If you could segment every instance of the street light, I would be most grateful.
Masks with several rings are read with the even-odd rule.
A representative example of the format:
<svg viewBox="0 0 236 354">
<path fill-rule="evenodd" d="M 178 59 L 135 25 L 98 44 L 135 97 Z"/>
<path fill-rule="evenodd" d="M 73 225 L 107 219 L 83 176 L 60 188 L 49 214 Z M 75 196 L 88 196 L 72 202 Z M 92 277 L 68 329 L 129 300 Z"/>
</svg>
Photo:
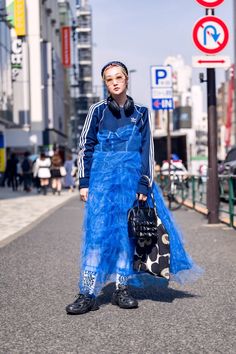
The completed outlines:
<svg viewBox="0 0 236 354">
<path fill-rule="evenodd" d="M 129 72 L 129 90 L 130 96 L 132 96 L 131 91 L 131 74 L 136 72 L 138 71 L 134 69 L 130 69 Z"/>
</svg>

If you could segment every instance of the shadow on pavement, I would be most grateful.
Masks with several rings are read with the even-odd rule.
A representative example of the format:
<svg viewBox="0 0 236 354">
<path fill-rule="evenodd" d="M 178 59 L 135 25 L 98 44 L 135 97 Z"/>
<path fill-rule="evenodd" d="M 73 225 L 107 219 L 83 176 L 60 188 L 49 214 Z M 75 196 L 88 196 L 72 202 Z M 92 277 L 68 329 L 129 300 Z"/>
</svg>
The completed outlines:
<svg viewBox="0 0 236 354">
<path fill-rule="evenodd" d="M 148 286 L 144 288 L 140 288 L 130 287 L 131 292 L 134 297 L 138 300 L 150 300 L 160 302 L 165 302 L 170 303 L 177 299 L 192 298 L 199 297 L 199 295 L 192 294 L 188 292 L 169 288 L 167 281 L 166 284 L 159 286 L 152 286 L 148 285 Z M 100 305 L 105 305 L 110 303 L 112 294 L 115 290 L 115 283 L 110 283 L 102 289 L 102 293 L 98 297 L 98 301 Z"/>
</svg>

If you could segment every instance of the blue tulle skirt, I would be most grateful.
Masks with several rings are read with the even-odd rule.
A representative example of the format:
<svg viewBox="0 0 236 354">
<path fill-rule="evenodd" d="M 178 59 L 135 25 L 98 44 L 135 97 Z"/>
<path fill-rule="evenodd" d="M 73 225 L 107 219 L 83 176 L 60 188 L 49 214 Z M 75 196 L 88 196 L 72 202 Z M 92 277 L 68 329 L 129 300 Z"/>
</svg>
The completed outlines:
<svg viewBox="0 0 236 354">
<path fill-rule="evenodd" d="M 89 196 L 85 208 L 81 254 L 81 272 L 79 286 L 81 290 L 84 271 L 96 272 L 96 281 L 95 294 L 99 293 L 102 287 L 108 282 L 115 281 L 117 274 L 129 277 L 129 283 L 135 286 L 144 287 L 145 279 L 154 283 L 160 279 L 146 273 L 140 273 L 133 270 L 133 258 L 135 246 L 132 239 L 128 237 L 127 218 L 127 210 L 131 208 L 136 197 L 137 185 L 140 177 L 141 161 L 140 152 L 127 142 L 132 137 L 136 145 L 139 138 L 138 132 L 132 128 L 120 129 L 120 135 L 116 133 L 112 134 L 105 132 L 99 137 L 100 142 L 94 153 L 90 177 Z M 170 243 L 170 280 L 185 283 L 195 280 L 202 272 L 185 250 L 182 235 L 164 201 L 159 188 L 154 182 L 152 187 L 159 216 L 169 235 Z M 103 143 L 109 141 L 109 148 Z M 127 149 L 127 145 L 132 147 Z"/>
</svg>

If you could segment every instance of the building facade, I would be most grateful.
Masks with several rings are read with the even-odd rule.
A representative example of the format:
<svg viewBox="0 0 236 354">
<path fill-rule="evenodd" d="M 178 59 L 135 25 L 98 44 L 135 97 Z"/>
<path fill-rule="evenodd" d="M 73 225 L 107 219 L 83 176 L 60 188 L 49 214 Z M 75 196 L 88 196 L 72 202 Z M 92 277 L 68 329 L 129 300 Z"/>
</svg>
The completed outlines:
<svg viewBox="0 0 236 354">
<path fill-rule="evenodd" d="M 11 75 L 11 42 L 10 27 L 7 20 L 7 15 L 6 4 L 5 0 L 0 0 L 0 172 L 3 172 L 5 170 L 6 156 L 6 129 L 14 125 L 13 120 L 13 93 Z"/>
<path fill-rule="evenodd" d="M 76 0 L 18 0 L 14 6 L 21 4 L 20 10 L 24 12 L 24 31 L 19 32 L 14 24 L 12 31 L 12 70 L 14 106 L 13 120 L 18 127 L 7 131 L 7 139 L 8 147 L 17 151 L 29 150 L 36 152 L 42 149 L 51 152 L 57 148 L 64 150 L 68 147 L 68 135 L 70 134 L 71 108 L 71 73 L 74 57 L 72 52 L 73 46 L 72 29 L 75 12 Z"/>
<path fill-rule="evenodd" d="M 220 160 L 224 160 L 227 153 L 231 147 L 235 145 L 236 141 L 236 135 L 235 137 L 236 127 L 235 119 L 234 96 L 235 72 L 233 63 L 230 68 L 225 71 L 225 81 L 221 83 L 220 87 L 218 88 L 217 95 L 217 112 L 218 134 L 218 156 Z"/>
<path fill-rule="evenodd" d="M 92 12 L 88 0 L 77 1 L 77 18 L 78 48 L 79 70 L 79 96 L 76 102 L 77 114 L 74 135 L 74 144 L 77 148 L 79 139 L 89 107 L 94 103 L 100 99 L 96 96 L 93 91 L 93 54 L 92 45 L 93 47 L 92 38 Z"/>
<path fill-rule="evenodd" d="M 78 38 L 76 30 L 77 29 L 76 6 L 76 0 L 58 0 L 59 6 L 61 28 L 62 46 L 62 61 L 64 68 L 64 88 L 66 107 L 66 116 L 71 118 L 67 121 L 67 126 L 68 148 L 72 149 L 74 146 L 74 139 L 73 135 L 75 130 L 75 124 L 77 112 L 76 111 L 76 101 L 78 97 L 78 82 L 79 78 L 78 63 L 78 52 L 77 48 L 78 44 Z M 70 37 L 70 42 L 66 41 L 68 36 Z"/>
<path fill-rule="evenodd" d="M 8 122 L 12 122 L 13 118 L 12 116 L 13 96 L 11 77 L 11 42 L 10 29 L 7 20 L 6 11 L 5 0 L 0 0 L 0 120 Z"/>
</svg>

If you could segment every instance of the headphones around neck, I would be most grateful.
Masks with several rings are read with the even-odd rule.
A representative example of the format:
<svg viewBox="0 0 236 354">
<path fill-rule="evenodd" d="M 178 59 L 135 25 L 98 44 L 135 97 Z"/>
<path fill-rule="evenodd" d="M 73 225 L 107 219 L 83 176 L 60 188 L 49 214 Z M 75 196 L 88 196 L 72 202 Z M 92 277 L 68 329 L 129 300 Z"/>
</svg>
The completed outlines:
<svg viewBox="0 0 236 354">
<path fill-rule="evenodd" d="M 120 107 L 113 97 L 111 96 L 110 95 L 107 99 L 107 104 L 109 109 L 113 114 L 116 118 L 121 118 Z M 127 117 L 131 116 L 133 114 L 134 110 L 134 103 L 133 99 L 129 96 L 127 94 L 127 99 L 124 105 L 124 112 Z"/>
</svg>

